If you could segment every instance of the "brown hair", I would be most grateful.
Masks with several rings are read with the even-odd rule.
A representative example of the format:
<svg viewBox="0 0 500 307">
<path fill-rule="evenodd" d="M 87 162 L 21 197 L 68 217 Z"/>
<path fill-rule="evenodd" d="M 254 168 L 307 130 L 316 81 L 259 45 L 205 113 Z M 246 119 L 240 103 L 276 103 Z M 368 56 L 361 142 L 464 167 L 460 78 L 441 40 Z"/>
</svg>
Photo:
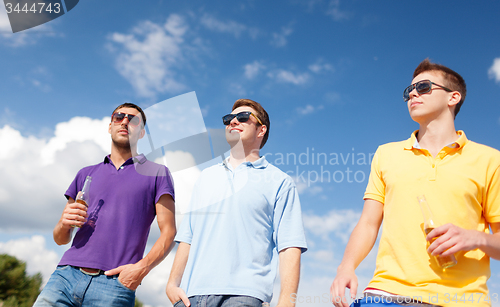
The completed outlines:
<svg viewBox="0 0 500 307">
<path fill-rule="evenodd" d="M 118 110 L 122 108 L 133 108 L 139 111 L 141 115 L 142 122 L 142 126 L 144 129 L 146 122 L 146 116 L 143 110 L 138 106 L 132 103 L 127 102 L 125 103 L 124 103 L 115 108 L 112 114 L 113 114 Z"/>
<path fill-rule="evenodd" d="M 239 107 L 243 106 L 247 106 L 250 107 L 255 110 L 256 114 L 255 114 L 259 119 L 266 127 L 267 129 L 265 134 L 262 140 L 260 147 L 261 148 L 264 146 L 267 141 L 269 135 L 270 129 L 270 122 L 268 114 L 263 107 L 259 103 L 249 99 L 238 99 L 234 104 L 232 108 L 232 110 L 234 110 Z M 261 123 L 257 123 L 258 126 Z"/>
<path fill-rule="evenodd" d="M 464 80 L 461 75 L 449 68 L 443 65 L 430 62 L 428 58 L 421 62 L 415 70 L 413 74 L 413 78 L 420 74 L 424 72 L 431 71 L 437 71 L 441 72 L 444 78 L 444 83 L 446 83 L 442 85 L 454 91 L 458 91 L 461 95 L 461 99 L 458 104 L 455 105 L 454 114 L 455 118 L 458 113 L 465 99 L 466 95 L 466 84 Z"/>
</svg>

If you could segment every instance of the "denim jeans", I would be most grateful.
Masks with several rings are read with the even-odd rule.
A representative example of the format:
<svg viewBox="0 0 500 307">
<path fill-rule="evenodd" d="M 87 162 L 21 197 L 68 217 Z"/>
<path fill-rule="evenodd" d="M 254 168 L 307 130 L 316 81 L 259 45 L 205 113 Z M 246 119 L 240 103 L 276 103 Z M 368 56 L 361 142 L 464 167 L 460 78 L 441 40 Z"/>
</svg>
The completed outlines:
<svg viewBox="0 0 500 307">
<path fill-rule="evenodd" d="M 54 272 L 38 297 L 33 307 L 62 306 L 107 306 L 129 306 L 133 307 L 135 302 L 135 291 L 129 289 L 122 285 L 118 279 L 118 275 L 110 276 L 102 275 L 92 276 L 82 273 L 79 269 L 69 266 L 58 266 Z"/>
<path fill-rule="evenodd" d="M 248 296 L 228 295 L 197 295 L 188 298 L 191 304 L 191 307 L 262 307 L 263 302 L 259 299 L 252 297 Z M 184 303 L 180 300 L 173 305 L 175 307 L 185 307 Z"/>
</svg>

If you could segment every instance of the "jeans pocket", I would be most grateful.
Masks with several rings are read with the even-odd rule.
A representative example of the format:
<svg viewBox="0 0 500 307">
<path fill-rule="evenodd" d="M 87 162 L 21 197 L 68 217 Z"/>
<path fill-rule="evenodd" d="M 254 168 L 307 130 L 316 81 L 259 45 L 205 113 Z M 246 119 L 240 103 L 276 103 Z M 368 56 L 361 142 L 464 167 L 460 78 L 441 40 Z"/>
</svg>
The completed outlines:
<svg viewBox="0 0 500 307">
<path fill-rule="evenodd" d="M 135 292 L 136 291 L 129 288 L 122 284 L 121 280 L 120 282 L 118 275 L 116 278 L 116 280 L 118 284 L 118 285 L 127 290 L 131 292 Z"/>
<path fill-rule="evenodd" d="M 185 307 L 184 303 L 183 303 L 182 299 L 174 303 L 173 307 Z"/>
</svg>

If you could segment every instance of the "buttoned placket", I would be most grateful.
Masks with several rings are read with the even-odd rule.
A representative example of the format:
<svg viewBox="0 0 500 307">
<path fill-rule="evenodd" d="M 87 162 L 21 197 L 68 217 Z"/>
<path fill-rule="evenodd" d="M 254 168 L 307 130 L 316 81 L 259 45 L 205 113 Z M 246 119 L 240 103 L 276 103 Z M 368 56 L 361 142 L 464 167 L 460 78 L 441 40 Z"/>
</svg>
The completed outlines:
<svg viewBox="0 0 500 307">
<path fill-rule="evenodd" d="M 438 167 L 447 155 L 450 154 L 459 147 L 458 144 L 454 143 L 449 145 L 444 148 L 434 157 L 431 155 L 429 151 L 425 149 L 417 148 L 416 149 L 421 151 L 427 158 L 428 156 L 430 167 L 431 165 L 430 175 L 428 179 L 430 181 L 434 181 L 436 180 Z"/>
<path fill-rule="evenodd" d="M 223 165 L 225 167 L 227 176 L 231 187 L 231 191 L 234 195 L 235 191 L 234 185 L 238 177 L 241 172 L 248 172 L 247 168 L 251 167 L 252 166 L 251 162 L 244 162 L 239 165 L 234 170 L 228 163 L 224 162 Z"/>
</svg>

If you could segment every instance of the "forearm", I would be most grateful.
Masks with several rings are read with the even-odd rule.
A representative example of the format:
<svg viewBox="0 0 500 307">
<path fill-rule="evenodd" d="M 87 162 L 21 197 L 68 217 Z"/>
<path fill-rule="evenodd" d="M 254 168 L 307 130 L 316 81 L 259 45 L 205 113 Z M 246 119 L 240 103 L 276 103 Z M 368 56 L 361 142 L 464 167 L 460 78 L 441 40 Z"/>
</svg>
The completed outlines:
<svg viewBox="0 0 500 307">
<path fill-rule="evenodd" d="M 178 246 L 174 261 L 172 267 L 169 277 L 168 283 L 166 284 L 177 287 L 180 285 L 182 278 L 188 259 L 190 248 L 190 244 L 185 243 L 181 241 Z"/>
<path fill-rule="evenodd" d="M 55 243 L 59 245 L 63 245 L 68 244 L 71 240 L 73 228 L 70 228 L 64 227 L 62 221 L 60 220 L 56 225 L 53 231 L 53 236 Z"/>
<path fill-rule="evenodd" d="M 280 294 L 277 306 L 294 306 L 295 304 L 292 295 L 297 293 L 300 276 L 300 267 L 301 249 L 293 247 L 281 251 L 279 255 L 280 265 L 279 264 L 280 273 L 281 287 Z"/>
<path fill-rule="evenodd" d="M 497 260 L 500 260 L 500 233 L 489 234 L 480 232 L 480 240 L 479 249 L 483 251 L 485 253 L 490 257 Z"/>
<path fill-rule="evenodd" d="M 151 249 L 144 258 L 140 260 L 137 264 L 144 269 L 144 276 L 148 274 L 151 270 L 164 260 L 164 259 L 171 251 L 175 244 L 173 240 L 176 233 L 175 226 L 166 231 L 163 231 L 160 236 L 154 244 Z"/>
<path fill-rule="evenodd" d="M 363 223 L 361 219 L 352 232 L 345 250 L 342 261 L 338 268 L 338 271 L 345 269 L 351 270 L 355 270 L 361 262 L 368 254 L 371 250 L 375 244 L 378 233 L 378 227 L 373 227 L 368 224 Z"/>
</svg>

